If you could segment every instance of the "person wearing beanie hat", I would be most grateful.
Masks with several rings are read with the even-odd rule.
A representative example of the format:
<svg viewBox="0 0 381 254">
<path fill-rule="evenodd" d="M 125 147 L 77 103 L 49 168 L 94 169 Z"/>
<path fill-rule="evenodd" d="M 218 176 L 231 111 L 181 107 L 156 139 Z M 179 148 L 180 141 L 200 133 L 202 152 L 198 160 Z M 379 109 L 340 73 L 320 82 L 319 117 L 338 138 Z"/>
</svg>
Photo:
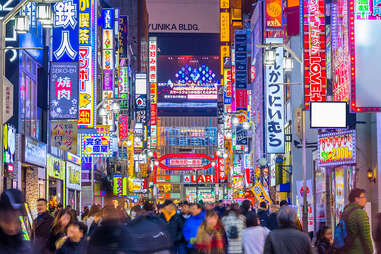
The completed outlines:
<svg viewBox="0 0 381 254">
<path fill-rule="evenodd" d="M 0 196 L 0 254 L 11 253 L 16 254 L 27 253 L 31 253 L 31 249 L 29 243 L 25 241 L 19 217 L 25 214 L 24 202 L 24 198 L 22 192 L 18 190 L 14 189 L 10 189 L 3 192 Z"/>
</svg>

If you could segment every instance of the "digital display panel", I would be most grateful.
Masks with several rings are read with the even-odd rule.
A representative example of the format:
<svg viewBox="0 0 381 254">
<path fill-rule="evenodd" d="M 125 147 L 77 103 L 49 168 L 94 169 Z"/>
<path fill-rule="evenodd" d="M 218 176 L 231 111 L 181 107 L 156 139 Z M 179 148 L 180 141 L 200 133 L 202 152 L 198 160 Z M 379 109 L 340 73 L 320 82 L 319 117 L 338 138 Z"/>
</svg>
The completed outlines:
<svg viewBox="0 0 381 254">
<path fill-rule="evenodd" d="M 158 70 L 157 77 L 158 82 L 157 87 L 157 106 L 158 116 L 213 116 L 217 115 L 217 87 L 220 82 L 221 77 L 219 71 L 220 65 L 218 56 L 192 56 L 188 55 L 176 56 L 169 56 L 159 55 L 157 65 Z"/>
</svg>

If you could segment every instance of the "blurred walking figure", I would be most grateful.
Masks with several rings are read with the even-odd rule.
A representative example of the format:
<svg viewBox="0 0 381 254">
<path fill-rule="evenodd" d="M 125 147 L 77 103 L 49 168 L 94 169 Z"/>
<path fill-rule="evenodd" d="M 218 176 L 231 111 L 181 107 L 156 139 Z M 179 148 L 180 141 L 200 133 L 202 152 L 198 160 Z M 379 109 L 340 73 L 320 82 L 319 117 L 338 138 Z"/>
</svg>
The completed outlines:
<svg viewBox="0 0 381 254">
<path fill-rule="evenodd" d="M 83 221 L 85 217 L 89 214 L 89 207 L 87 206 L 85 206 L 83 211 L 81 215 L 81 220 Z"/>
<path fill-rule="evenodd" d="M 374 234 L 374 240 L 377 254 L 381 254 L 381 213 L 378 213 L 376 217 L 376 226 Z"/>
<path fill-rule="evenodd" d="M 99 206 L 94 204 L 93 204 L 90 209 L 87 216 L 85 216 L 83 220 L 86 224 L 89 229 L 91 226 L 96 216 L 99 215 L 99 214 L 101 210 Z"/>
<path fill-rule="evenodd" d="M 242 253 L 242 232 L 243 230 L 246 226 L 246 217 L 240 214 L 238 209 L 233 208 L 227 211 L 227 215 L 222 218 L 222 223 L 224 227 L 227 237 L 227 241 L 228 247 L 227 252 L 230 254 L 238 254 Z"/>
<path fill-rule="evenodd" d="M 324 226 L 318 231 L 317 235 L 316 244 L 315 244 L 318 254 L 332 254 L 333 252 L 333 236 L 332 229 L 326 226 Z"/>
<path fill-rule="evenodd" d="M 258 210 L 257 215 L 260 221 L 261 226 L 269 227 L 268 226 L 268 215 L 267 206 L 266 202 L 262 201 L 259 206 Z"/>
<path fill-rule="evenodd" d="M 184 220 L 184 221 L 190 218 L 191 216 L 190 207 L 188 202 L 187 201 L 183 201 L 180 207 L 180 211 L 182 216 Z"/>
<path fill-rule="evenodd" d="M 279 229 L 273 231 L 267 236 L 264 250 L 264 254 L 313 254 L 310 239 L 308 235 L 296 229 L 297 216 L 296 210 L 290 207 L 284 207 L 279 211 L 278 218 Z"/>
<path fill-rule="evenodd" d="M 278 216 L 279 206 L 275 205 L 271 205 L 270 210 L 270 215 L 268 217 L 267 225 L 268 229 L 273 230 L 278 229 L 277 214 Z"/>
<path fill-rule="evenodd" d="M 131 221 L 132 220 L 133 220 L 138 217 L 143 213 L 143 209 L 139 206 L 137 205 L 133 207 L 132 208 L 130 212 Z"/>
<path fill-rule="evenodd" d="M 31 253 L 31 249 L 29 244 L 25 240 L 22 232 L 21 223 L 19 217 L 25 214 L 24 205 L 24 201 L 23 194 L 18 190 L 14 189 L 10 189 L 3 192 L 0 197 L 0 254 L 18 254 Z"/>
<path fill-rule="evenodd" d="M 198 254 L 223 254 L 227 253 L 226 248 L 227 244 L 225 232 L 221 221 L 218 216 L 216 212 L 212 210 L 208 210 L 206 213 L 205 219 L 199 228 L 194 244 Z"/>
<path fill-rule="evenodd" d="M 195 251 L 194 247 L 195 248 L 193 244 L 195 240 L 200 226 L 203 222 L 205 218 L 205 211 L 203 211 L 201 204 L 193 204 L 190 206 L 190 210 L 192 215 L 185 223 L 183 231 L 184 236 L 187 243 L 188 252 L 193 252 Z"/>
<path fill-rule="evenodd" d="M 248 215 L 246 219 L 246 224 L 247 228 L 243 230 L 242 236 L 242 240 L 243 250 L 245 254 L 263 254 L 264 247 L 266 239 L 270 231 L 269 229 L 260 225 L 259 220 L 255 212 L 251 211 Z"/>
<path fill-rule="evenodd" d="M 166 200 L 160 216 L 163 220 L 165 223 L 170 236 L 172 241 L 173 241 L 174 246 L 172 251 L 175 253 L 178 253 L 180 248 L 185 249 L 183 236 L 183 228 L 184 224 L 182 219 L 180 215 L 178 214 L 177 213 L 177 209 L 174 203 L 170 200 Z"/>
<path fill-rule="evenodd" d="M 251 201 L 246 199 L 246 200 L 243 201 L 240 208 L 241 212 L 241 214 L 245 216 L 247 218 L 251 210 L 252 204 L 251 206 Z"/>
<path fill-rule="evenodd" d="M 56 253 L 59 254 L 84 254 L 86 250 L 86 243 L 85 236 L 87 231 L 87 227 L 84 223 L 76 221 L 73 222 L 68 225 L 67 230 L 67 235 L 64 239 L 64 243 L 63 243 L 62 247 L 59 248 Z"/>
<path fill-rule="evenodd" d="M 60 210 L 54 220 L 48 240 L 47 245 L 47 247 L 50 252 L 51 253 L 55 253 L 57 246 L 59 240 L 66 235 L 66 232 L 67 226 L 75 220 L 75 218 L 71 217 L 74 215 L 68 210 Z"/>
<path fill-rule="evenodd" d="M 33 242 L 33 246 L 36 253 L 49 253 L 47 249 L 47 244 L 50 233 L 50 232 L 54 219 L 50 214 L 47 209 L 47 200 L 42 198 L 37 200 L 37 212 L 38 214 L 36 219 L 34 219 L 32 227 L 31 238 Z"/>
</svg>

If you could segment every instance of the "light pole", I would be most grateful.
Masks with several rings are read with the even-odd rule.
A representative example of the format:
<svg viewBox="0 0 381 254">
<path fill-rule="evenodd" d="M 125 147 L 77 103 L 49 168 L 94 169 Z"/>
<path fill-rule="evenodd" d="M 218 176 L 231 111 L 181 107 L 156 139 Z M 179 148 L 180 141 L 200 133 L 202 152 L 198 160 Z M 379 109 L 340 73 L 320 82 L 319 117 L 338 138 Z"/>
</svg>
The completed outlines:
<svg viewBox="0 0 381 254">
<path fill-rule="evenodd" d="M 307 175 L 306 154 L 306 124 L 305 109 L 303 109 L 302 116 L 303 133 L 302 142 L 302 158 L 303 172 L 302 170 L 303 186 L 303 227 L 304 231 L 308 231 L 308 214 L 307 189 L 306 179 Z M 301 58 L 287 45 L 283 43 L 271 43 L 267 44 L 256 44 L 256 48 L 265 48 L 265 58 L 274 55 L 270 53 L 275 48 L 279 47 L 283 47 L 287 52 L 289 54 L 300 64 L 300 70 L 301 80 L 300 84 L 304 84 L 303 79 L 304 81 L 304 75 L 303 54 Z M 284 66 L 286 71 L 291 71 L 293 67 L 292 60 L 288 58 L 283 62 L 288 66 Z M 282 83 L 282 86 L 288 83 Z M 271 65 L 271 61 L 269 61 L 270 66 Z M 264 62 L 266 63 L 266 58 Z M 275 58 L 274 61 L 275 63 Z"/>
<path fill-rule="evenodd" d="M 38 3 L 39 5 L 37 8 L 37 16 L 38 20 L 42 23 L 43 27 L 52 27 L 53 23 L 53 16 L 49 4 L 54 3 L 61 1 L 62 0 L 23 0 L 15 6 L 4 18 L 0 20 L 0 78 L 1 82 L 0 87 L 0 100 L 3 101 L 3 90 L 5 82 L 5 59 L 6 41 L 5 43 L 6 35 L 6 25 L 12 18 L 16 17 L 16 27 L 16 32 L 26 33 L 29 28 L 29 22 L 28 17 L 24 16 L 15 17 L 22 9 L 24 7 L 30 2 Z M 0 145 L 1 143 L 0 154 L 0 192 L 2 192 L 4 188 L 4 173 L 3 150 L 4 145 L 3 142 L 3 126 L 4 122 L 2 109 L 0 115 Z M 14 48 L 17 49 L 23 49 L 21 48 Z M 40 47 L 35 49 L 41 49 Z"/>
</svg>

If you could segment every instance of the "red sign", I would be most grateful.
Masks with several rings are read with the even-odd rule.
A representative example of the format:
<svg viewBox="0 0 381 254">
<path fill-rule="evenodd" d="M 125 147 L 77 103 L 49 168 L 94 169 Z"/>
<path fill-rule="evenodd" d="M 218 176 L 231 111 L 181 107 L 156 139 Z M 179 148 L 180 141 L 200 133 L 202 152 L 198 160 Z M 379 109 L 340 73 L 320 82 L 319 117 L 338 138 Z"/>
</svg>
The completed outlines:
<svg viewBox="0 0 381 254">
<path fill-rule="evenodd" d="M 245 89 L 236 89 L 236 108 L 237 110 L 242 109 L 247 109 L 247 90 Z"/>
<path fill-rule="evenodd" d="M 202 159 L 170 159 L 169 161 L 169 165 L 172 166 L 201 166 L 202 164 Z"/>
<path fill-rule="evenodd" d="M 185 175 L 184 178 L 184 183 L 217 183 L 218 181 L 217 177 L 212 175 L 198 175 L 200 176 L 192 175 Z"/>
<path fill-rule="evenodd" d="M 321 101 L 326 101 L 326 57 L 325 52 L 326 48 L 325 41 L 325 7 L 324 9 L 325 1 L 323 0 L 304 0 L 304 66 L 305 100 L 305 108 L 308 109 L 310 102 Z"/>
<path fill-rule="evenodd" d="M 266 0 L 266 28 L 282 28 L 282 0 Z"/>
<path fill-rule="evenodd" d="M 119 123 L 118 127 L 119 131 L 119 140 L 122 141 L 128 139 L 128 115 L 120 115 L 119 118 Z"/>
</svg>

